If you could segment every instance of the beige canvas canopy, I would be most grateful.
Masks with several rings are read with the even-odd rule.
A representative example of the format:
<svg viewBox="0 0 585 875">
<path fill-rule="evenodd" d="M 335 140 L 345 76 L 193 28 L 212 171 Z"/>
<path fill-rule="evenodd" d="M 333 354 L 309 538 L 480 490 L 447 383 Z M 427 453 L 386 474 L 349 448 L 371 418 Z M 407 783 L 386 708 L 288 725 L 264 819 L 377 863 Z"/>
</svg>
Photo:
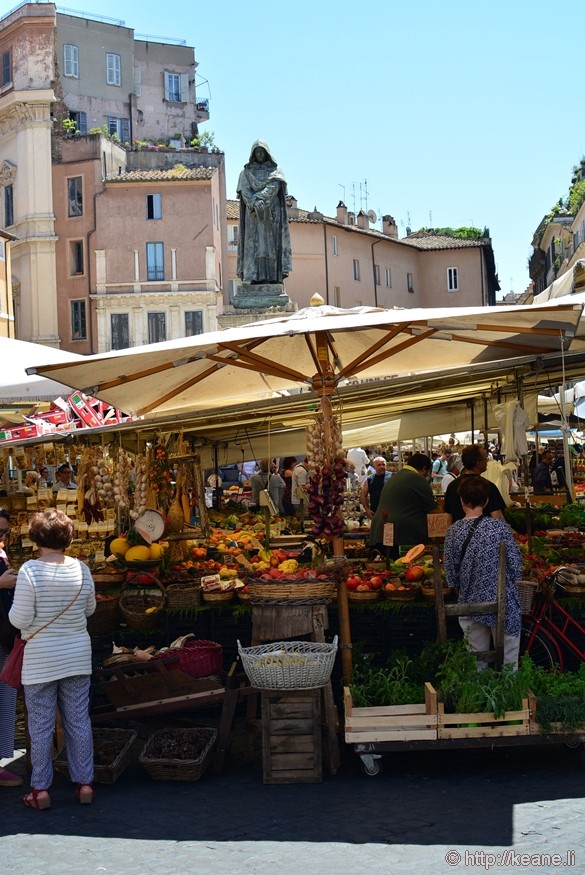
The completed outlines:
<svg viewBox="0 0 585 875">
<path fill-rule="evenodd" d="M 501 369 L 504 362 L 522 363 L 569 347 L 579 324 L 582 302 L 543 305 L 401 310 L 358 308 L 346 311 L 327 306 L 310 307 L 293 314 L 237 328 L 84 358 L 78 362 L 51 363 L 26 370 L 63 382 L 107 402 L 129 414 L 214 413 L 215 425 L 220 425 L 216 414 L 243 405 L 286 398 L 286 408 L 294 407 L 299 393 L 332 394 L 355 388 L 364 397 L 364 381 L 382 380 L 396 388 L 397 395 L 413 394 L 430 377 L 453 378 L 454 391 L 461 397 L 462 377 L 494 365 Z M 376 407 L 375 389 L 369 400 Z M 443 401 L 449 396 L 445 386 Z"/>
</svg>

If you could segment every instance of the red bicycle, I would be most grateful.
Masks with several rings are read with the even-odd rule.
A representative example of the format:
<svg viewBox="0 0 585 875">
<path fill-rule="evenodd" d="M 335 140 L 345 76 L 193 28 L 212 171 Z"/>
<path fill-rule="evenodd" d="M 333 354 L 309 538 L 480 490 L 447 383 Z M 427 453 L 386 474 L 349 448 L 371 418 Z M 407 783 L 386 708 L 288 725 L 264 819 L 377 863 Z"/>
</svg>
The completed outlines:
<svg viewBox="0 0 585 875">
<path fill-rule="evenodd" d="M 557 667 L 564 670 L 567 653 L 572 653 L 580 663 L 585 660 L 585 629 L 577 619 L 569 613 L 563 605 L 555 596 L 556 588 L 567 589 L 564 585 L 571 579 L 575 569 L 560 567 L 545 580 L 543 591 L 535 593 L 530 612 L 523 617 L 520 652 L 529 654 L 536 664 L 545 668 Z"/>
</svg>

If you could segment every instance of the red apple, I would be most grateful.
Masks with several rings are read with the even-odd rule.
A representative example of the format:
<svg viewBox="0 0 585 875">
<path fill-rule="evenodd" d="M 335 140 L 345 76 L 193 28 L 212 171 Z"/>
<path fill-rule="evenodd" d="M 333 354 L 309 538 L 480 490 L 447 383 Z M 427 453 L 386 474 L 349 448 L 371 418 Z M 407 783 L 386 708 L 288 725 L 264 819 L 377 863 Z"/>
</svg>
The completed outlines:
<svg viewBox="0 0 585 875">
<path fill-rule="evenodd" d="M 383 581 L 381 577 L 376 575 L 377 576 L 372 576 L 369 580 L 370 587 L 374 590 L 380 589 L 383 585 Z"/>
</svg>

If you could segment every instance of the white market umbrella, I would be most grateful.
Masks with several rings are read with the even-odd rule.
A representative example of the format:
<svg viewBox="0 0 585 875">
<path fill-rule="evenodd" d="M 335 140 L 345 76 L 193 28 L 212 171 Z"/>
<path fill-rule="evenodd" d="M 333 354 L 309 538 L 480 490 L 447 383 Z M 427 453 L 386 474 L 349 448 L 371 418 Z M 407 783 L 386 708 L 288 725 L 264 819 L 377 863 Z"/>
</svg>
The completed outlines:
<svg viewBox="0 0 585 875">
<path fill-rule="evenodd" d="M 27 374 L 26 368 L 38 362 L 46 363 L 67 361 L 72 362 L 81 360 L 83 356 L 39 344 L 2 337 L 0 337 L 0 356 L 5 365 L 0 376 L 0 402 L 27 401 L 46 401 L 71 393 L 71 387 L 53 379 Z"/>
<path fill-rule="evenodd" d="M 517 359 L 528 359 L 569 346 L 580 318 L 582 304 L 570 302 L 564 305 L 522 306 L 393 310 L 366 308 L 343 310 L 327 306 L 310 307 L 293 314 L 226 330 L 84 358 L 78 362 L 50 363 L 31 369 L 34 373 L 65 382 L 128 413 L 141 414 L 213 410 L 220 411 L 233 405 L 255 403 L 301 389 L 325 398 L 349 381 L 412 378 L 458 368 L 472 368 Z"/>
</svg>

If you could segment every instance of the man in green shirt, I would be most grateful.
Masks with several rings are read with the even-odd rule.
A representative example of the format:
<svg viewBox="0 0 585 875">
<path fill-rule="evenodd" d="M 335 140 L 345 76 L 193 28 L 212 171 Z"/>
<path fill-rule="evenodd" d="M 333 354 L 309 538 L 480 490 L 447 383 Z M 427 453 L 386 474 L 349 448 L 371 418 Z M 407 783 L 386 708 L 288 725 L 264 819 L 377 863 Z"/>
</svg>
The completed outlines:
<svg viewBox="0 0 585 875">
<path fill-rule="evenodd" d="M 432 466 L 431 458 L 422 453 L 414 453 L 407 464 L 390 479 L 386 482 L 382 490 L 378 507 L 372 521 L 370 540 L 370 545 L 382 550 L 384 521 L 394 523 L 394 545 L 390 550 L 390 555 L 397 557 L 399 546 L 425 543 L 428 538 L 427 514 L 436 508 L 436 501 L 428 479 Z"/>
</svg>

